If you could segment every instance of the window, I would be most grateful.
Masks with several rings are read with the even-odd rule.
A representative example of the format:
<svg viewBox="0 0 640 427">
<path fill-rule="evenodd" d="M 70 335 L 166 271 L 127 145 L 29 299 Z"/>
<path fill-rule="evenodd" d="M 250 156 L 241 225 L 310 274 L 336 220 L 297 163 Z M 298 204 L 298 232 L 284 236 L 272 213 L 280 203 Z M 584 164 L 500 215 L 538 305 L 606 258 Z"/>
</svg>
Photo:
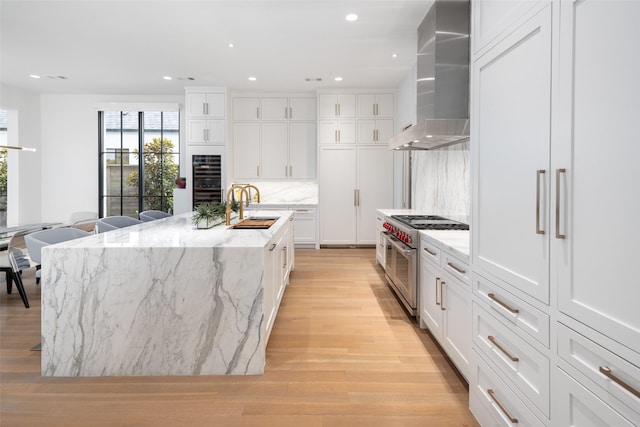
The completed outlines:
<svg viewBox="0 0 640 427">
<path fill-rule="evenodd" d="M 173 208 L 173 190 L 176 186 L 175 181 L 179 174 L 179 111 L 99 111 L 100 142 L 100 216 L 124 215 L 137 218 L 139 212 L 152 209 L 171 212 Z"/>
</svg>

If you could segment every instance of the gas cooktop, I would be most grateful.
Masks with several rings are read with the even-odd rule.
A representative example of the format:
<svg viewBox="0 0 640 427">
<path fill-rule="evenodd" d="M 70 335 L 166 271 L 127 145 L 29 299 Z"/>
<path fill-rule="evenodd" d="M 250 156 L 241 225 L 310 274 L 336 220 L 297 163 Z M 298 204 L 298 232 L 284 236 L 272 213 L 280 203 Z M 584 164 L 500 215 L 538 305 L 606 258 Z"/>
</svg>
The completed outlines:
<svg viewBox="0 0 640 427">
<path fill-rule="evenodd" d="M 390 217 L 412 228 L 422 230 L 468 230 L 469 226 L 466 224 L 439 216 L 429 215 L 393 215 Z"/>
</svg>

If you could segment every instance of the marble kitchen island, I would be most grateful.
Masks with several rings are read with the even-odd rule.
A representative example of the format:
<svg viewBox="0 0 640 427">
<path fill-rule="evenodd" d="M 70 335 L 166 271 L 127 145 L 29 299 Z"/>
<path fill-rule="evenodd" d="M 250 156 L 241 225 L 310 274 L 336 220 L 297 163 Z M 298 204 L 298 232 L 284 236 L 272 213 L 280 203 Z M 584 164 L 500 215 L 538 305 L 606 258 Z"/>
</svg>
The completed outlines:
<svg viewBox="0 0 640 427">
<path fill-rule="evenodd" d="M 191 223 L 189 213 L 45 247 L 42 251 L 42 351 L 41 372 L 43 376 L 103 376 L 260 374 L 264 373 L 266 344 L 293 262 L 293 241 L 292 212 L 269 212 L 280 219 L 268 229 L 248 230 L 231 229 L 223 224 L 207 230 L 196 230 Z"/>
</svg>

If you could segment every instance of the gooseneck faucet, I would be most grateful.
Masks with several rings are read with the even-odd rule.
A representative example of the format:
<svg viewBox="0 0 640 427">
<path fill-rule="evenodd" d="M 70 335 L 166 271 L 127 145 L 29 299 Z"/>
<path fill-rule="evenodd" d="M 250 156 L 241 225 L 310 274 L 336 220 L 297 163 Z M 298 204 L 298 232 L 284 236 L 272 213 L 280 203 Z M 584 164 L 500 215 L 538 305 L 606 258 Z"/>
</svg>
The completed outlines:
<svg viewBox="0 0 640 427">
<path fill-rule="evenodd" d="M 243 195 L 246 195 L 246 205 L 249 206 L 249 198 L 248 191 L 245 186 L 235 184 L 230 187 L 227 193 L 225 215 L 226 213 L 226 222 L 225 222 L 227 226 L 231 224 L 231 198 L 234 190 L 238 189 L 240 190 L 239 211 L 239 218 L 243 220 Z"/>
<path fill-rule="evenodd" d="M 255 185 L 251 184 L 245 184 L 243 188 L 245 189 L 252 188 L 255 190 L 256 194 L 255 196 L 257 204 L 258 203 L 260 203 L 260 194 L 259 190 Z M 247 197 L 247 207 L 249 204 L 249 197 Z M 247 195 L 249 194 L 248 192 Z"/>
</svg>

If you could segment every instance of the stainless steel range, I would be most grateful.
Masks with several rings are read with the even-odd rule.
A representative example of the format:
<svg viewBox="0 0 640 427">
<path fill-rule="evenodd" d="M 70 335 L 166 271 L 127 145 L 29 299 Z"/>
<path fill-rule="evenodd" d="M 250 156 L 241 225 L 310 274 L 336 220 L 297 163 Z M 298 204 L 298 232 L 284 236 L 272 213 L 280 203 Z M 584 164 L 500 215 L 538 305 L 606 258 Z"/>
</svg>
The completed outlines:
<svg viewBox="0 0 640 427">
<path fill-rule="evenodd" d="M 418 290 L 418 270 L 417 251 L 419 244 L 419 230 L 469 230 L 468 225 L 463 223 L 438 216 L 426 215 L 393 215 L 388 217 L 383 225 L 386 252 L 385 261 L 385 273 L 387 281 L 411 315 L 415 316 L 417 312 Z"/>
</svg>

